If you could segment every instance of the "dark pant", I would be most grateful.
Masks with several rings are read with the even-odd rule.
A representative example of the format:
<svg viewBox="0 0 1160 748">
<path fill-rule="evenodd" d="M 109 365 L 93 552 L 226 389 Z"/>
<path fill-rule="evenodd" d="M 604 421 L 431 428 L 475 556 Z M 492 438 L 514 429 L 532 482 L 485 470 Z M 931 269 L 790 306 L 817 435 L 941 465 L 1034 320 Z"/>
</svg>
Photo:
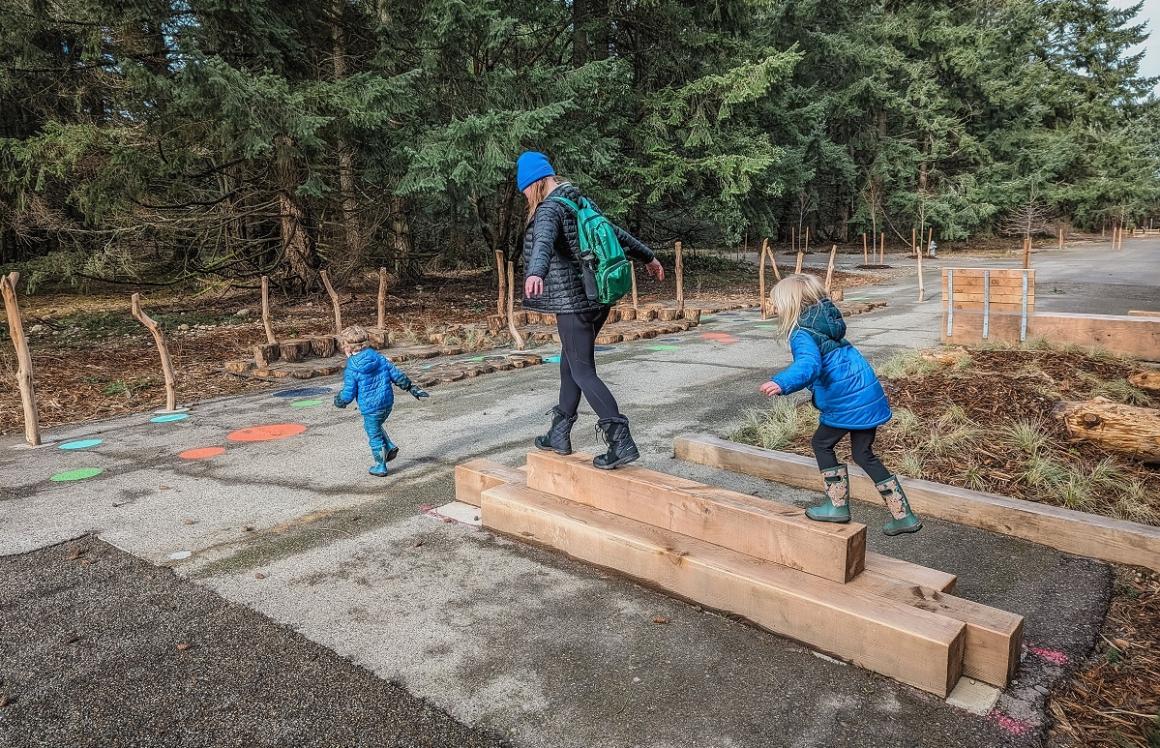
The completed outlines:
<svg viewBox="0 0 1160 748">
<path fill-rule="evenodd" d="M 621 417 L 615 398 L 597 374 L 595 362 L 595 341 L 609 314 L 609 307 L 603 307 L 597 311 L 574 314 L 557 314 L 557 325 L 561 341 L 559 409 L 569 417 L 576 416 L 582 394 L 602 421 Z"/>
<path fill-rule="evenodd" d="M 833 448 L 846 434 L 850 435 L 853 461 L 859 466 L 877 483 L 883 482 L 892 476 L 872 450 L 877 429 L 851 430 L 833 428 L 825 425 L 820 425 L 810 441 L 820 470 L 824 470 L 838 466 L 839 462 Z"/>
</svg>

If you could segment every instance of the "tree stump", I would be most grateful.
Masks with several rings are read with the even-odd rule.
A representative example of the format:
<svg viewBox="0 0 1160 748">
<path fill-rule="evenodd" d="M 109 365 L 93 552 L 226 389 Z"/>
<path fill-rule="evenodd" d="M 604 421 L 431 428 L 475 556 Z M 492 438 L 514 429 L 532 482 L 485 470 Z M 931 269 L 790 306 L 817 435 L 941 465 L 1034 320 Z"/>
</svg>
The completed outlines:
<svg viewBox="0 0 1160 748">
<path fill-rule="evenodd" d="M 1082 402 L 1068 401 L 1059 403 L 1053 413 L 1063 420 L 1070 438 L 1074 441 L 1089 441 L 1111 451 L 1138 459 L 1149 461 L 1160 461 L 1160 410 L 1119 404 L 1098 396 L 1091 400 Z"/>
</svg>

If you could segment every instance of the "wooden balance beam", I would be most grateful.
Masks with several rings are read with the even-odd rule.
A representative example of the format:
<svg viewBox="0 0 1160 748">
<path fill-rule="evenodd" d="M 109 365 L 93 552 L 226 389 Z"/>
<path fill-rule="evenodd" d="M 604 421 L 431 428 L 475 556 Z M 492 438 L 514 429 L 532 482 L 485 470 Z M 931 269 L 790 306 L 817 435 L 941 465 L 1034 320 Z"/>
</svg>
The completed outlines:
<svg viewBox="0 0 1160 748">
<path fill-rule="evenodd" d="M 845 525 L 819 523 L 806 519 L 801 508 L 714 487 L 663 473 L 634 467 L 605 472 L 592 466 L 588 455 L 576 454 L 566 457 L 547 452 L 528 455 L 527 483 L 530 488 L 778 564 L 811 573 L 804 565 L 779 561 L 781 556 L 803 553 L 801 547 L 783 542 L 787 532 L 791 537 L 800 530 L 796 521 L 784 526 L 787 517 L 830 532 L 854 527 L 864 554 L 865 526 L 850 523 Z M 867 557 L 866 571 L 843 580 L 825 577 L 834 581 L 848 581 L 847 587 L 940 614 L 968 624 L 963 674 L 1004 688 L 1018 664 L 1024 617 L 943 593 L 938 589 L 901 581 Z M 805 534 L 801 544 L 814 552 L 826 546 L 815 535 Z M 895 560 L 882 557 L 888 566 Z"/>
<path fill-rule="evenodd" d="M 793 506 L 767 501 L 757 503 L 738 499 L 742 494 L 706 486 L 683 478 L 636 467 L 604 472 L 591 465 L 592 456 L 578 453 L 566 457 L 545 451 L 528 454 L 528 487 L 644 523 L 727 547 L 739 552 L 840 583 L 851 580 L 863 571 L 865 562 L 865 526 L 857 523 L 841 524 L 816 523 L 806 518 L 803 511 Z"/>
<path fill-rule="evenodd" d="M 481 505 L 481 494 L 490 488 L 510 483 L 527 485 L 527 468 L 513 468 L 485 459 L 476 459 L 457 465 L 455 472 L 456 496 L 457 500 L 477 507 Z M 872 574 L 892 579 L 910 586 L 945 593 L 953 591 L 957 581 L 956 575 L 876 553 L 865 551 L 864 570 Z M 762 505 L 776 503 L 764 499 L 737 494 L 753 503 Z"/>
<path fill-rule="evenodd" d="M 547 546 L 583 561 L 621 573 L 715 609 L 737 614 L 766 629 L 945 698 L 961 675 L 967 628 L 962 622 L 793 569 L 732 551 L 697 539 L 553 496 L 518 484 L 503 484 L 482 492 L 481 518 L 485 527 L 524 541 Z"/>
</svg>

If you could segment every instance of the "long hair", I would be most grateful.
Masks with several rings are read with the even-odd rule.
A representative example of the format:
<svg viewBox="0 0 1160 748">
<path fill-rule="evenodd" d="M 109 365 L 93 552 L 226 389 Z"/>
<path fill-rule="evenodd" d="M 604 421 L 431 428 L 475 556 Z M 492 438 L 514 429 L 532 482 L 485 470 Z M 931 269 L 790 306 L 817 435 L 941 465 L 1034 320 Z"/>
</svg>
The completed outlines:
<svg viewBox="0 0 1160 748">
<path fill-rule="evenodd" d="M 544 177 L 531 185 L 531 197 L 527 199 L 528 207 L 526 217 L 525 224 L 529 223 L 533 220 L 535 213 L 538 208 L 547 198 L 551 191 L 562 184 L 566 183 L 569 181 L 560 175 L 554 175 L 555 185 L 549 189 L 550 177 Z"/>
<path fill-rule="evenodd" d="M 807 308 L 828 298 L 824 285 L 812 275 L 798 273 L 787 277 L 775 285 L 770 294 L 770 299 L 778 316 L 780 333 L 788 337 L 798 325 L 802 312 Z"/>
</svg>

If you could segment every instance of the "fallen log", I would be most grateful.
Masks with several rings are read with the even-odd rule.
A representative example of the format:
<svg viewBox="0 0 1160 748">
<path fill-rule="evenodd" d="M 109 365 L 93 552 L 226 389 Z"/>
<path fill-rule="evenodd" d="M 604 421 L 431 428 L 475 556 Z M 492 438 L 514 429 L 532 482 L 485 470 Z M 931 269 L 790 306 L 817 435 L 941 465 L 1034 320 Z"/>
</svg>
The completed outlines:
<svg viewBox="0 0 1160 748">
<path fill-rule="evenodd" d="M 1128 378 L 1128 382 L 1134 386 L 1154 394 L 1160 394 L 1160 370 L 1144 370 L 1132 373 Z"/>
<path fill-rule="evenodd" d="M 1063 420 L 1070 438 L 1075 441 L 1089 441 L 1112 451 L 1136 458 L 1151 461 L 1160 460 L 1160 410 L 1119 404 L 1101 397 L 1086 401 L 1063 401 L 1054 408 L 1054 415 Z"/>
</svg>

